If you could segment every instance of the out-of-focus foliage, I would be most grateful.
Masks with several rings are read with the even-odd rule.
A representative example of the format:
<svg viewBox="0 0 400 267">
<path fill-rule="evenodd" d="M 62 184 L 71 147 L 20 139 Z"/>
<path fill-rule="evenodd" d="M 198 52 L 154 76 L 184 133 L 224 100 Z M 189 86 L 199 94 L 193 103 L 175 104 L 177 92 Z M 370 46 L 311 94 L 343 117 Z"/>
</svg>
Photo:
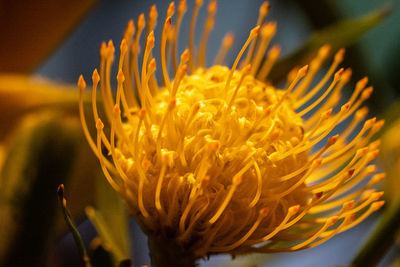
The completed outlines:
<svg viewBox="0 0 400 267">
<path fill-rule="evenodd" d="M 32 262 L 39 266 L 44 264 L 44 258 L 49 245 L 55 241 L 54 228 L 55 230 L 56 214 L 55 189 L 59 183 L 66 181 L 71 173 L 78 152 L 79 132 L 79 125 L 75 119 L 61 116 L 54 111 L 31 115 L 25 118 L 13 136 L 11 145 L 4 162 L 0 178 L 0 262 L 0 266 L 31 266 Z"/>
<path fill-rule="evenodd" d="M 321 46 L 325 44 L 331 44 L 333 52 L 343 47 L 346 47 L 356 42 L 361 36 L 381 22 L 389 13 L 390 9 L 386 6 L 382 8 L 360 17 L 340 21 L 332 25 L 314 32 L 307 43 L 306 43 L 299 49 L 287 57 L 277 62 L 272 71 L 270 78 L 275 81 L 283 80 L 285 74 L 291 72 L 289 71 L 297 65 L 300 66 L 309 63 L 312 58 Z"/>
</svg>

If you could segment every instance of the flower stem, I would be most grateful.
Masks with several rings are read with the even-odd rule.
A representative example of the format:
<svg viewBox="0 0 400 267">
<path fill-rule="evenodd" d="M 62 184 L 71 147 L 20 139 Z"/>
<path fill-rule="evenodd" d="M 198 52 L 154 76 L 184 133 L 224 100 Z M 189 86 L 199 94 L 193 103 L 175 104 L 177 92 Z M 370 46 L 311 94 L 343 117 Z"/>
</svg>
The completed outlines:
<svg viewBox="0 0 400 267">
<path fill-rule="evenodd" d="M 197 266 L 195 262 L 196 260 L 193 254 L 189 251 L 180 246 L 172 239 L 167 239 L 163 237 L 153 235 L 148 237 L 148 242 L 150 251 L 151 265 L 153 267 L 193 267 Z"/>
</svg>

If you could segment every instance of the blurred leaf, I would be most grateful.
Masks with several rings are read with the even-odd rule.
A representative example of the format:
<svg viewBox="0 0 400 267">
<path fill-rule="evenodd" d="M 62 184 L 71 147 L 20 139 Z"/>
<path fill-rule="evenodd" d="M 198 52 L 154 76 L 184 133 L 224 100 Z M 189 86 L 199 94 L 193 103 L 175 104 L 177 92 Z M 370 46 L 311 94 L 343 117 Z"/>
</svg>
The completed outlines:
<svg viewBox="0 0 400 267">
<path fill-rule="evenodd" d="M 46 248 L 53 232 L 56 206 L 56 199 L 55 190 L 59 184 L 67 181 L 74 164 L 74 159 L 77 154 L 80 132 L 80 127 L 77 120 L 61 114 L 46 112 L 47 113 L 34 114 L 25 118 L 13 137 L 9 152 L 7 153 L 0 177 L 0 266 L 43 266 Z"/>
<path fill-rule="evenodd" d="M 115 258 L 115 263 L 131 258 L 130 252 L 131 248 L 129 237 L 128 220 L 128 215 L 119 195 L 115 192 L 107 182 L 103 175 L 99 175 L 96 181 L 96 189 L 95 202 L 96 208 L 90 207 L 86 207 L 86 213 L 96 229 L 105 246 L 110 250 Z"/>
<path fill-rule="evenodd" d="M 60 0 L 56 1 L 42 0 L 37 0 L 33 1 L 0 1 L 1 10 L 0 23 L 4 26 L 0 28 L 0 35 L 3 39 L 0 43 L 0 72 L 27 72 L 31 71 L 61 43 L 68 35 L 73 30 L 75 26 L 94 5 L 98 0 L 88 0 L 84 1 L 76 0 Z"/>
<path fill-rule="evenodd" d="M 329 44 L 332 46 L 332 50 L 335 51 L 343 47 L 349 46 L 357 41 L 365 33 L 377 25 L 390 13 L 391 9 L 388 5 L 383 7 L 363 16 L 352 19 L 344 20 L 323 29 L 316 31 L 305 45 L 287 57 L 277 62 L 269 76 L 272 81 L 279 81 L 285 78 L 285 75 L 296 66 L 308 64 L 320 47 L 325 44 Z"/>
<path fill-rule="evenodd" d="M 23 75 L 10 75 L 0 74 L 0 142 L 7 135 L 24 115 L 41 109 L 50 108 L 54 110 L 60 110 L 71 113 L 78 112 L 77 106 L 78 98 L 78 89 L 72 86 L 56 84 L 53 82 L 41 78 Z"/>
</svg>

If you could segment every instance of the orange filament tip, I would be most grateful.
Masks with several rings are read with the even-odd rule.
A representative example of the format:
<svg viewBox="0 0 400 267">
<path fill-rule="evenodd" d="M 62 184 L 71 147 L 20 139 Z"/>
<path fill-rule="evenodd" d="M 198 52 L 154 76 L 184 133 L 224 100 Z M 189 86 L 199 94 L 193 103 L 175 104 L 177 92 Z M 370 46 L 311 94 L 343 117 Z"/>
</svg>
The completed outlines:
<svg viewBox="0 0 400 267">
<path fill-rule="evenodd" d="M 269 211 L 269 209 L 267 208 L 262 208 L 259 213 L 260 215 L 264 217 L 268 215 Z"/>
<path fill-rule="evenodd" d="M 265 109 L 265 115 L 268 116 L 271 114 L 272 109 L 273 108 L 269 107 Z"/>
<path fill-rule="evenodd" d="M 182 53 L 181 57 L 181 61 L 182 63 L 186 63 L 188 61 L 189 57 L 189 50 L 187 49 Z"/>
<path fill-rule="evenodd" d="M 381 208 L 385 203 L 385 201 L 377 201 L 379 202 L 375 202 L 371 205 L 372 209 L 376 211 L 377 210 Z"/>
<path fill-rule="evenodd" d="M 373 194 L 375 191 L 375 189 L 370 189 L 372 190 L 368 190 L 364 192 L 362 196 L 362 200 L 364 200 L 370 197 L 372 193 Z"/>
<path fill-rule="evenodd" d="M 196 112 L 197 113 L 200 109 L 200 104 L 198 103 L 197 102 L 194 106 L 194 112 Z"/>
<path fill-rule="evenodd" d="M 163 154 L 162 159 L 164 164 L 168 164 L 170 161 L 171 163 L 172 157 L 170 153 L 164 153 L 164 156 Z"/>
<path fill-rule="evenodd" d="M 181 72 L 182 74 L 186 74 L 188 70 L 188 68 L 187 64 L 183 64 L 185 65 L 181 66 Z"/>
<path fill-rule="evenodd" d="M 172 17 L 174 15 L 175 9 L 175 3 L 173 2 L 172 1 L 169 5 L 168 9 L 167 10 L 167 15 L 168 17 Z"/>
<path fill-rule="evenodd" d="M 149 18 L 150 18 L 154 20 L 157 18 L 158 14 L 157 10 L 156 5 L 152 5 L 149 12 Z"/>
<path fill-rule="evenodd" d="M 155 71 L 156 69 L 156 62 L 155 58 L 152 58 L 149 64 L 149 68 L 151 71 Z"/>
<path fill-rule="evenodd" d="M 249 73 L 251 70 L 251 64 L 246 65 L 243 69 L 244 74 L 245 73 Z"/>
<path fill-rule="evenodd" d="M 314 163 L 316 167 L 317 167 L 321 166 L 322 162 L 322 159 L 318 159 L 314 161 L 316 162 Z"/>
<path fill-rule="evenodd" d="M 113 109 L 113 110 L 115 114 L 119 114 L 120 112 L 120 108 L 118 104 L 116 104 Z"/>
<path fill-rule="evenodd" d="M 382 173 L 374 175 L 372 179 L 372 183 L 375 184 L 380 182 L 385 179 L 386 175 L 386 173 Z"/>
<path fill-rule="evenodd" d="M 125 39 L 124 38 L 121 42 L 120 47 L 121 54 L 123 54 L 127 52 L 127 43 Z"/>
<path fill-rule="evenodd" d="M 375 159 L 378 154 L 379 154 L 379 150 L 374 150 L 376 151 L 372 151 L 370 155 L 370 158 Z"/>
<path fill-rule="evenodd" d="M 376 165 L 370 165 L 366 167 L 366 171 L 368 175 L 369 175 L 375 172 L 377 168 Z"/>
<path fill-rule="evenodd" d="M 209 151 L 214 152 L 215 152 L 219 149 L 220 145 L 221 144 L 217 141 L 211 141 L 213 142 L 209 142 L 207 146 Z"/>
<path fill-rule="evenodd" d="M 356 214 L 351 214 L 349 217 L 349 221 L 352 222 L 356 219 Z"/>
<path fill-rule="evenodd" d="M 207 176 L 203 178 L 202 183 L 204 185 L 209 185 L 210 181 L 210 177 L 208 176 Z"/>
<path fill-rule="evenodd" d="M 350 103 L 347 103 L 341 107 L 341 110 L 346 111 L 348 111 L 350 107 Z"/>
<path fill-rule="evenodd" d="M 281 134 L 280 130 L 277 130 L 273 132 L 273 138 L 275 139 L 279 138 L 280 134 Z"/>
<path fill-rule="evenodd" d="M 145 159 L 142 161 L 142 167 L 144 170 L 148 170 L 150 168 L 151 164 L 151 162 L 149 160 Z"/>
<path fill-rule="evenodd" d="M 362 148 L 358 150 L 357 151 L 356 153 L 361 156 L 365 155 L 367 153 L 368 149 L 368 147 L 364 147 L 366 148 Z"/>
<path fill-rule="evenodd" d="M 146 23 L 145 21 L 145 17 L 143 13 L 142 12 L 139 16 L 138 21 L 138 29 L 141 30 L 145 27 Z"/>
<path fill-rule="evenodd" d="M 322 197 L 323 193 L 324 192 L 317 192 L 319 193 L 315 193 L 314 197 L 316 198 L 314 199 L 320 199 Z"/>
<path fill-rule="evenodd" d="M 102 42 L 100 48 L 100 53 L 101 57 L 105 57 L 107 53 L 107 46 L 105 42 Z"/>
<path fill-rule="evenodd" d="M 126 29 L 127 33 L 133 34 L 134 30 L 134 22 L 132 19 L 128 21 Z"/>
<path fill-rule="evenodd" d="M 376 129 L 376 131 L 381 129 L 383 126 L 385 122 L 384 120 L 381 120 L 377 122 L 376 123 L 373 127 L 375 131 Z"/>
<path fill-rule="evenodd" d="M 374 201 L 378 200 L 383 196 L 384 192 L 375 192 L 377 193 L 373 193 L 372 196 L 371 196 Z"/>
<path fill-rule="evenodd" d="M 151 31 L 148 36 L 147 39 L 147 46 L 152 47 L 150 48 L 154 47 L 155 38 L 154 37 L 154 31 Z"/>
<path fill-rule="evenodd" d="M 331 45 L 327 44 L 323 46 L 319 49 L 318 53 L 318 57 L 325 58 L 329 55 L 331 49 Z"/>
<path fill-rule="evenodd" d="M 102 130 L 104 127 L 104 125 L 100 118 L 99 118 L 96 123 L 96 126 L 97 130 Z"/>
<path fill-rule="evenodd" d="M 172 20 L 170 15 L 168 18 L 167 16 L 165 23 L 166 27 L 170 27 L 172 23 Z"/>
<path fill-rule="evenodd" d="M 176 99 L 173 99 L 169 102 L 169 106 L 171 109 L 176 107 L 177 102 Z"/>
<path fill-rule="evenodd" d="M 365 107 L 357 111 L 355 115 L 357 118 L 357 119 L 361 119 L 365 117 L 366 116 L 368 112 L 368 108 Z"/>
<path fill-rule="evenodd" d="M 373 91 L 373 87 L 371 85 L 370 87 L 366 88 L 363 92 L 361 96 L 362 99 L 368 99 L 371 95 Z"/>
<path fill-rule="evenodd" d="M 351 68 L 347 68 L 343 73 L 342 76 L 342 80 L 347 81 L 345 82 L 349 81 L 352 75 L 352 70 Z"/>
<path fill-rule="evenodd" d="M 363 78 L 356 83 L 356 88 L 364 88 L 368 83 L 368 77 L 365 77 Z"/>
<path fill-rule="evenodd" d="M 146 114 L 146 110 L 142 108 L 143 109 L 140 109 L 139 113 L 139 117 L 143 118 Z"/>
<path fill-rule="evenodd" d="M 325 118 L 329 118 L 330 117 L 332 113 L 332 109 L 329 109 L 329 110 L 325 112 L 324 116 Z"/>
<path fill-rule="evenodd" d="M 342 76 L 344 71 L 344 68 L 339 69 L 337 72 L 336 72 L 334 76 L 334 80 L 339 81 L 337 80 L 341 79 Z"/>
<path fill-rule="evenodd" d="M 371 149 L 372 147 L 376 148 L 380 146 L 381 142 L 381 140 L 379 139 L 375 141 L 370 144 Z"/>
<path fill-rule="evenodd" d="M 376 117 L 372 118 L 366 121 L 365 124 L 366 127 L 371 127 L 376 121 Z"/>
<path fill-rule="evenodd" d="M 276 27 L 277 27 L 275 22 L 271 22 L 262 27 L 261 33 L 264 38 L 269 37 L 274 35 L 276 31 Z"/>
<path fill-rule="evenodd" d="M 295 66 L 297 67 L 295 67 L 289 71 L 288 75 L 287 73 L 287 78 L 289 81 L 293 81 L 297 74 L 299 69 L 299 67 Z"/>
<path fill-rule="evenodd" d="M 213 15 L 217 10 L 217 2 L 215 1 L 210 1 L 209 5 L 208 6 L 208 12 Z"/>
<path fill-rule="evenodd" d="M 266 16 L 269 10 L 270 6 L 269 2 L 264 2 L 261 6 L 259 10 L 259 11 L 260 16 L 264 16 L 262 17 Z"/>
<path fill-rule="evenodd" d="M 100 81 L 100 77 L 98 72 L 96 68 L 93 72 L 92 79 L 93 83 L 98 83 Z"/>
<path fill-rule="evenodd" d="M 125 81 L 125 77 L 121 69 L 118 71 L 117 78 L 118 83 L 123 83 Z"/>
<path fill-rule="evenodd" d="M 297 74 L 299 78 L 304 77 L 306 74 L 308 70 L 308 67 L 310 66 L 306 65 L 301 68 L 299 70 Z"/>
<path fill-rule="evenodd" d="M 83 90 L 84 89 L 86 88 L 86 83 L 83 77 L 83 75 L 80 75 L 80 76 L 78 80 L 78 85 L 79 89 Z"/>
<path fill-rule="evenodd" d="M 269 56 L 270 57 L 275 59 L 279 57 L 281 50 L 282 49 L 278 46 L 273 46 L 270 50 L 268 54 Z"/>
<path fill-rule="evenodd" d="M 186 12 L 187 8 L 186 0 L 181 0 L 178 7 L 178 11 L 181 13 L 182 13 Z"/>
<path fill-rule="evenodd" d="M 242 176 L 240 175 L 241 176 L 237 176 L 233 177 L 232 181 L 233 185 L 239 185 L 242 181 Z"/>
<path fill-rule="evenodd" d="M 203 0 L 196 0 L 195 5 L 197 6 L 201 6 L 203 4 Z"/>
<path fill-rule="evenodd" d="M 330 137 L 328 140 L 327 145 L 330 145 L 328 146 L 335 144 L 337 141 L 339 137 L 339 135 L 337 135 Z"/>
<path fill-rule="evenodd" d="M 250 38 L 254 38 L 255 37 L 259 34 L 260 28 L 259 24 L 258 26 L 254 27 L 251 31 L 250 34 Z"/>
<path fill-rule="evenodd" d="M 227 33 L 224 38 L 223 41 L 223 46 L 226 47 L 231 47 L 234 41 L 234 35 L 231 33 Z"/>
<path fill-rule="evenodd" d="M 338 220 L 340 218 L 338 216 L 334 216 L 334 217 L 329 218 L 327 224 L 330 226 L 334 225 Z"/>
<path fill-rule="evenodd" d="M 335 54 L 334 61 L 338 62 L 342 62 L 344 58 L 345 53 L 345 49 L 343 48 L 341 49 Z"/>
<path fill-rule="evenodd" d="M 295 205 L 295 206 L 290 207 L 288 211 L 291 215 L 293 215 L 297 213 L 299 211 L 300 207 L 299 205 Z"/>
<path fill-rule="evenodd" d="M 110 48 L 113 49 L 114 49 L 114 45 L 112 40 L 109 40 L 107 44 L 107 46 L 110 50 Z"/>
<path fill-rule="evenodd" d="M 353 208 L 353 207 L 355 203 L 355 201 L 353 200 L 349 200 L 351 201 L 346 202 L 343 204 L 343 208 L 346 210 L 348 210 L 352 208 Z"/>
</svg>

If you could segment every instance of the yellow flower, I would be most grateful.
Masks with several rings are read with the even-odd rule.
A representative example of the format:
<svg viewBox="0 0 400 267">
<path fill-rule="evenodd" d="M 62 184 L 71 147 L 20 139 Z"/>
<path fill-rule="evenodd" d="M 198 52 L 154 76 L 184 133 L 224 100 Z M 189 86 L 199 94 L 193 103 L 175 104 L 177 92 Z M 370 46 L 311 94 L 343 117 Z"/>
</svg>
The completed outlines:
<svg viewBox="0 0 400 267">
<path fill-rule="evenodd" d="M 88 130 L 81 100 L 81 119 L 88 142 L 99 159 L 105 175 L 111 185 L 123 198 L 131 213 L 140 223 L 150 239 L 159 241 L 158 247 L 169 246 L 196 259 L 215 253 L 232 253 L 295 251 L 315 246 L 359 223 L 383 205 L 383 201 L 378 201 L 383 193 L 369 189 L 385 176 L 381 173 L 370 177 L 376 170 L 375 165 L 368 165 L 378 154 L 379 141 L 368 142 L 384 123 L 374 118 L 363 122 L 368 110 L 359 106 L 372 94 L 372 87 L 367 87 L 367 78 L 360 80 L 347 103 L 339 106 L 342 88 L 350 80 L 351 70 L 337 69 L 344 57 L 344 49 L 338 51 L 325 75 L 313 86 L 315 77 L 330 54 L 330 45 L 323 46 L 309 65 L 289 72 L 286 89 L 279 89 L 269 83 L 267 77 L 280 52 L 279 46 L 273 47 L 266 53 L 268 45 L 276 30 L 276 23 L 264 23 L 269 7 L 267 2 L 261 6 L 257 25 L 250 33 L 231 68 L 222 65 L 226 54 L 234 41 L 230 33 L 224 39 L 214 65 L 206 69 L 205 57 L 208 36 L 214 25 L 214 17 L 217 7 L 215 0 L 210 2 L 197 57 L 194 48 L 194 36 L 197 14 L 203 1 L 197 0 L 191 18 L 188 47 L 178 61 L 177 52 L 178 33 L 186 7 L 185 1 L 180 1 L 174 26 L 171 21 L 175 11 L 174 3 L 170 3 L 162 30 L 160 43 L 161 55 L 160 60 L 163 79 L 161 84 L 155 79 L 156 61 L 152 56 L 155 40 L 153 30 L 156 24 L 157 12 L 154 5 L 149 12 L 147 34 L 142 63 L 138 64 L 140 36 L 145 27 L 144 15 L 139 16 L 136 31 L 132 21 L 128 23 L 120 48 L 118 87 L 114 98 L 110 86 L 110 72 L 115 50 L 111 41 L 101 46 L 100 74 L 95 70 L 93 74 L 93 115 L 97 130 L 97 138 L 93 141 Z M 104 124 L 99 117 L 96 96 L 99 85 L 105 113 L 110 129 L 104 130 Z M 81 75 L 78 83 L 82 96 L 86 84 Z M 167 67 L 172 58 L 172 70 Z M 342 129 L 342 134 L 333 135 Z"/>
</svg>

